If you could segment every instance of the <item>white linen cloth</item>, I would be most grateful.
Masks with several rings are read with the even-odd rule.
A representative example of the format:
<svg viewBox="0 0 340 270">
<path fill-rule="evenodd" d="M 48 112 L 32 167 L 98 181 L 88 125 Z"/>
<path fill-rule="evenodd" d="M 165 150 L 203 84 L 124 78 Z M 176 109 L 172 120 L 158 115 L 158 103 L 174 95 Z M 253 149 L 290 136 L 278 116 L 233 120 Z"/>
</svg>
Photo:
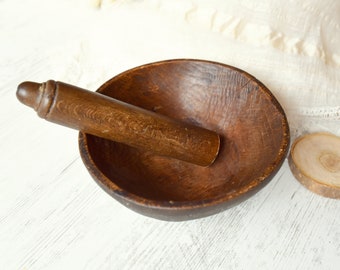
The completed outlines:
<svg viewBox="0 0 340 270">
<path fill-rule="evenodd" d="M 100 36 L 85 43 L 89 45 L 86 55 L 96 55 L 104 43 L 104 49 L 100 50 L 101 57 L 113 60 L 117 54 L 112 48 L 118 49 L 122 58 L 128 60 L 130 64 L 169 58 L 198 58 L 218 61 L 238 67 L 254 75 L 272 91 L 283 106 L 288 116 L 293 137 L 302 133 L 320 130 L 329 131 L 340 135 L 340 1 L 276 1 L 270 0 L 258 1 L 184 0 L 145 0 L 143 1 L 101 1 L 102 15 L 107 19 L 95 23 L 94 29 L 100 29 Z M 110 73 L 110 61 L 105 71 Z"/>
</svg>

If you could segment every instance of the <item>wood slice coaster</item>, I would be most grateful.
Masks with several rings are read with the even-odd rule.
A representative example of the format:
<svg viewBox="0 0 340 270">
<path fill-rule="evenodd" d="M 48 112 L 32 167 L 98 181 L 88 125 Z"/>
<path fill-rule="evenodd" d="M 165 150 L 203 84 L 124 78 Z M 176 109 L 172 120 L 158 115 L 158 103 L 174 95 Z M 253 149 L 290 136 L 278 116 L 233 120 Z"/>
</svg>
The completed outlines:
<svg viewBox="0 0 340 270">
<path fill-rule="evenodd" d="M 326 133 L 313 133 L 301 137 L 296 140 L 292 146 L 289 158 L 289 163 L 293 174 L 300 183 L 313 192 L 326 197 L 340 199 L 340 138 L 332 134 Z"/>
</svg>

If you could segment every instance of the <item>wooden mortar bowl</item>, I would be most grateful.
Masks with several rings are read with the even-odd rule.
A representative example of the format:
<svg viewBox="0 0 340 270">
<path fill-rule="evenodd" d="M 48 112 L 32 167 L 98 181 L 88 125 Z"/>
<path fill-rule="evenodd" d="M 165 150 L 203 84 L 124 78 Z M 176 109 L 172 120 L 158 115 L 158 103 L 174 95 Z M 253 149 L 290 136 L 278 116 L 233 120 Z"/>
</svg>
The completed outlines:
<svg viewBox="0 0 340 270">
<path fill-rule="evenodd" d="M 164 220 L 187 220 L 207 216 L 224 210 L 248 198 L 267 183 L 279 169 L 286 155 L 289 144 L 289 128 L 285 114 L 279 103 L 265 86 L 252 76 L 241 70 L 223 64 L 199 60 L 180 59 L 164 61 L 145 65 L 129 70 L 111 79 L 99 88 L 98 92 L 114 98 L 164 115 L 216 131 L 221 137 L 221 149 L 215 162 L 210 167 L 202 167 L 174 159 L 154 155 L 147 151 L 143 151 L 118 143 L 80 132 L 79 143 L 82 158 L 91 175 L 104 190 L 124 205 L 141 214 Z"/>
</svg>

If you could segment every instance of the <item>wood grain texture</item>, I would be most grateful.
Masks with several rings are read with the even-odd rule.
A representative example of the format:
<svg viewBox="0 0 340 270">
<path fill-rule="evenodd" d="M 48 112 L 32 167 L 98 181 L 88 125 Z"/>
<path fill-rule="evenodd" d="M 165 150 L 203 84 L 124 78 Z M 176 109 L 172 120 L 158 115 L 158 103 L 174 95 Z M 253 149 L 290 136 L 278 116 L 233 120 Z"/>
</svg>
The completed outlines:
<svg viewBox="0 0 340 270">
<path fill-rule="evenodd" d="M 16 95 L 19 101 L 35 110 L 39 116 L 46 120 L 90 134 L 121 143 L 159 155 L 174 158 L 202 166 L 208 166 L 212 164 L 218 155 L 220 144 L 220 139 L 217 133 L 195 125 L 176 120 L 154 112 L 114 99 L 102 94 L 86 90 L 66 83 L 50 80 L 42 84 L 28 81 L 19 84 Z"/>
<path fill-rule="evenodd" d="M 124 72 L 105 83 L 98 91 L 115 99 L 149 110 L 156 111 L 160 114 L 184 123 L 200 126 L 216 131 L 220 135 L 221 141 L 220 152 L 214 164 L 206 168 L 155 155 L 151 151 L 139 150 L 117 143 L 82 133 L 80 135 L 80 150 L 86 166 L 96 181 L 111 195 L 132 209 L 150 216 L 167 220 L 181 220 L 197 218 L 219 212 L 246 199 L 271 179 L 282 164 L 289 146 L 289 127 L 283 109 L 268 89 L 252 76 L 236 68 L 219 63 L 199 60 L 178 59 L 147 64 Z"/>
<path fill-rule="evenodd" d="M 306 55 L 283 53 L 258 43 L 252 46 L 242 40 L 235 41 L 230 38 L 179 22 L 184 9 L 175 12 L 175 1 L 158 1 L 171 10 L 171 14 L 164 11 L 151 12 L 144 1 L 133 1 L 139 6 L 130 8 L 132 1 L 115 1 L 118 5 L 103 12 L 86 8 L 86 1 L 2 0 L 0 4 L 0 71 L 0 240 L 0 269 L 13 270 L 54 270 L 67 269 L 82 270 L 105 269 L 139 270 L 162 269 L 195 270 L 218 269 L 247 270 L 257 269 L 338 270 L 340 263 L 340 205 L 338 201 L 321 197 L 308 191 L 295 180 L 286 162 L 268 185 L 246 201 L 226 211 L 206 218 L 178 223 L 158 221 L 135 213 L 124 207 L 102 191 L 89 175 L 80 158 L 75 131 L 54 125 L 40 119 L 16 100 L 15 93 L 17 85 L 24 80 L 42 81 L 52 77 L 94 90 L 115 74 L 140 64 L 167 58 L 190 57 L 211 59 L 241 67 L 255 75 L 275 92 L 281 103 L 296 109 L 309 109 L 318 117 L 318 104 L 336 100 L 340 72 Z M 310 37 L 320 29 L 308 15 L 307 8 L 318 14 L 331 8 L 336 14 L 338 2 L 329 0 L 275 2 L 277 11 L 251 1 L 222 1 L 214 7 L 223 15 L 222 5 L 232 5 L 236 21 L 242 14 L 254 14 L 248 18 L 267 25 L 268 20 L 277 21 L 274 16 L 289 14 L 290 21 L 280 16 L 286 29 L 297 26 L 289 37 Z M 331 122 L 322 118 L 318 118 L 305 114 L 295 126 L 306 130 L 316 120 L 336 131 L 340 128 L 338 120 Z M 318 16 L 319 21 L 327 20 L 322 26 L 323 31 L 336 25 L 330 14 Z M 206 6 L 216 1 L 206 1 L 198 10 L 209 11 Z M 297 111 L 289 110 L 289 120 L 297 115 Z M 206 12 L 196 13 L 206 18 Z M 241 9 L 246 4 L 253 8 Z M 334 37 L 334 30 L 327 34 Z M 312 89 L 316 98 L 310 96 Z"/>
<path fill-rule="evenodd" d="M 312 133 L 300 137 L 293 142 L 288 160 L 292 172 L 296 179 L 304 186 L 311 191 L 319 195 L 335 199 L 340 199 L 340 138 L 330 133 Z"/>
</svg>

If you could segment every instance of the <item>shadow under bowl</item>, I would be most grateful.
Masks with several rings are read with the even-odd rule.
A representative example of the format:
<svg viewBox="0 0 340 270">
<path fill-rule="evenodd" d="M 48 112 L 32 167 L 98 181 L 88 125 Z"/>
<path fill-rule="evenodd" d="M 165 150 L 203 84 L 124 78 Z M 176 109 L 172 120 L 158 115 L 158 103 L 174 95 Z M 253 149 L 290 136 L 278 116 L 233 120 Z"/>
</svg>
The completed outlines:
<svg viewBox="0 0 340 270">
<path fill-rule="evenodd" d="M 93 178 L 103 189 L 120 202 L 131 209 L 144 215 L 163 220 L 186 220 L 203 217 L 220 212 L 248 198 L 272 178 L 280 167 L 287 153 L 289 145 L 289 129 L 285 113 L 276 99 L 264 85 L 252 76 L 239 69 L 219 63 L 201 60 L 179 59 L 147 64 L 119 74 L 101 86 L 98 90 L 101 94 L 189 123 L 211 129 L 221 136 L 221 148 L 216 161 L 208 168 L 173 159 L 154 155 L 150 152 L 133 148 L 126 145 L 80 132 L 79 143 L 82 159 Z"/>
</svg>

